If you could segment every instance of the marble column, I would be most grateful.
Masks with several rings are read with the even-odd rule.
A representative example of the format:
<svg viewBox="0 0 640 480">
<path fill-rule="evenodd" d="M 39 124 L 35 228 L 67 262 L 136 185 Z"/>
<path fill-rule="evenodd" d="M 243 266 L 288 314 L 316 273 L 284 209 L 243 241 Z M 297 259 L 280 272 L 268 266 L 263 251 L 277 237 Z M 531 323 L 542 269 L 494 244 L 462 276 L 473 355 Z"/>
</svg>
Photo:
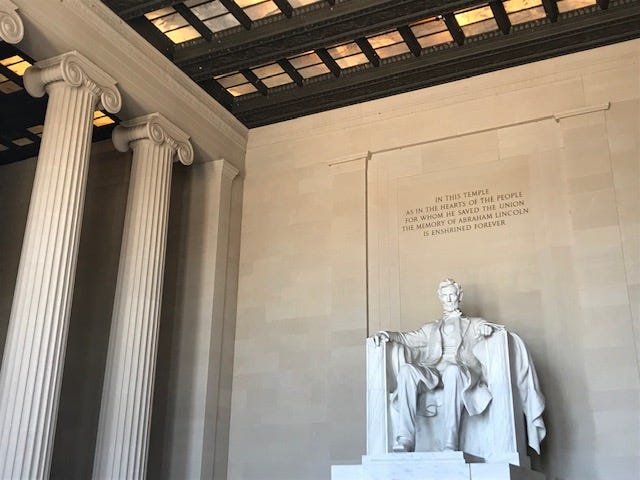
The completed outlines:
<svg viewBox="0 0 640 480">
<path fill-rule="evenodd" d="M 114 80 L 75 51 L 34 64 L 24 75 L 24 86 L 32 96 L 41 96 L 48 92 L 49 97 L 16 283 L 0 378 L 0 479 L 33 479 L 48 478 L 64 358 L 83 207 L 94 111 L 99 102 L 106 111 L 114 113 L 120 109 L 121 99 Z"/>
<path fill-rule="evenodd" d="M 24 34 L 24 27 L 21 19 L 17 12 L 17 6 L 8 0 L 0 0 L 0 40 L 13 44 L 19 43 L 22 39 Z"/>
<path fill-rule="evenodd" d="M 189 165 L 193 159 L 193 152 L 187 135 L 159 114 L 152 114 L 122 124 L 114 129 L 113 140 L 117 150 L 126 151 L 130 146 L 133 151 L 133 159 L 112 321 L 99 424 L 93 474 L 93 479 L 145 479 L 162 289 L 167 231 L 172 164 L 175 155 L 184 164 Z"/>
</svg>

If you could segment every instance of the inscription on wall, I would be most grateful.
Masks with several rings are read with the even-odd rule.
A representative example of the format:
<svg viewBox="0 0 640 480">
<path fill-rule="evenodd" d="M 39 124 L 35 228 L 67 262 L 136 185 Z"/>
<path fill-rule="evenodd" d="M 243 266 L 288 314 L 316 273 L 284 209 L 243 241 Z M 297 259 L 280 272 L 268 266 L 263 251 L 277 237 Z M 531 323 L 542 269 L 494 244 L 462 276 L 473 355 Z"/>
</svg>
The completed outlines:
<svg viewBox="0 0 640 480">
<path fill-rule="evenodd" d="M 417 234 L 427 237 L 471 231 L 477 231 L 506 226 L 512 218 L 527 215 L 529 212 L 524 193 L 520 191 L 505 192 L 501 191 L 494 192 L 487 188 L 463 191 L 434 196 L 432 201 L 426 204 L 406 209 L 401 222 L 401 232 L 407 234 Z"/>
</svg>

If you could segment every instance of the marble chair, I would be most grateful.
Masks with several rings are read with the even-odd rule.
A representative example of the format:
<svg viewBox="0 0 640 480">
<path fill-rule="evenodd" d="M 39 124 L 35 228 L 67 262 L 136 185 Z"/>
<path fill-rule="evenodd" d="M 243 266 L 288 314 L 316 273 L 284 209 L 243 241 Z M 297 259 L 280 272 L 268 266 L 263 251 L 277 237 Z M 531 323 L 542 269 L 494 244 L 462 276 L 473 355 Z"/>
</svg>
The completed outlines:
<svg viewBox="0 0 640 480">
<path fill-rule="evenodd" d="M 502 329 L 494 333 L 475 347 L 474 353 L 483 366 L 483 376 L 493 397 L 487 409 L 480 415 L 470 416 L 464 411 L 460 429 L 460 449 L 489 463 L 502 462 L 529 468 L 530 462 L 526 450 L 526 439 L 528 434 L 530 446 L 539 452 L 539 444 L 545 434 L 545 427 L 541 417 L 544 406 L 544 400 L 540 392 L 534 367 L 521 339 L 514 334 Z M 398 412 L 393 403 L 398 368 L 412 358 L 411 348 L 392 342 L 384 343 L 377 347 L 370 337 L 367 344 L 367 455 L 378 455 L 392 452 L 394 425 Z M 442 389 L 420 393 L 418 400 L 419 405 L 416 417 L 416 452 L 441 451 L 443 446 L 440 438 L 442 415 L 438 415 L 442 402 Z"/>
</svg>

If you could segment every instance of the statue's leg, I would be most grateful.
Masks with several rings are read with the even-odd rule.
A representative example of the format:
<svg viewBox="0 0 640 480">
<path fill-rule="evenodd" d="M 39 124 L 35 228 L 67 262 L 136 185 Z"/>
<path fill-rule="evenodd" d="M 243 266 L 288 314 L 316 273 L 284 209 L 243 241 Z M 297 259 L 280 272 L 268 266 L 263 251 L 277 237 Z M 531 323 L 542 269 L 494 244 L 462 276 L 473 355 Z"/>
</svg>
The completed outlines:
<svg viewBox="0 0 640 480">
<path fill-rule="evenodd" d="M 444 389 L 443 405 L 445 432 L 444 450 L 457 451 L 459 444 L 459 432 L 460 420 L 464 404 L 462 394 L 466 382 L 466 378 L 462 369 L 457 365 L 450 364 L 441 372 Z"/>
<path fill-rule="evenodd" d="M 397 399 L 399 412 L 395 435 L 396 444 L 394 446 L 394 451 L 413 451 L 415 446 L 415 423 L 417 404 L 417 400 L 420 383 L 424 381 L 424 375 L 412 365 L 406 364 L 399 368 L 397 380 Z"/>
</svg>

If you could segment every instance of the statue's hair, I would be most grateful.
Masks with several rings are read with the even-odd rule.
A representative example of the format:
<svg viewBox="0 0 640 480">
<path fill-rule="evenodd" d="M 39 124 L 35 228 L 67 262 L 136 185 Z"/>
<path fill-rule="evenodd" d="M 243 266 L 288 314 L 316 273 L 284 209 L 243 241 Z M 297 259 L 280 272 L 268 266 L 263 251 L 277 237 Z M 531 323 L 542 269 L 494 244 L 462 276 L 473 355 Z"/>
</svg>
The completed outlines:
<svg viewBox="0 0 640 480">
<path fill-rule="evenodd" d="M 455 280 L 448 278 L 439 283 L 437 291 L 438 296 L 440 296 L 442 289 L 448 286 L 454 286 L 459 297 L 461 297 L 463 292 L 462 288 Z"/>
</svg>

